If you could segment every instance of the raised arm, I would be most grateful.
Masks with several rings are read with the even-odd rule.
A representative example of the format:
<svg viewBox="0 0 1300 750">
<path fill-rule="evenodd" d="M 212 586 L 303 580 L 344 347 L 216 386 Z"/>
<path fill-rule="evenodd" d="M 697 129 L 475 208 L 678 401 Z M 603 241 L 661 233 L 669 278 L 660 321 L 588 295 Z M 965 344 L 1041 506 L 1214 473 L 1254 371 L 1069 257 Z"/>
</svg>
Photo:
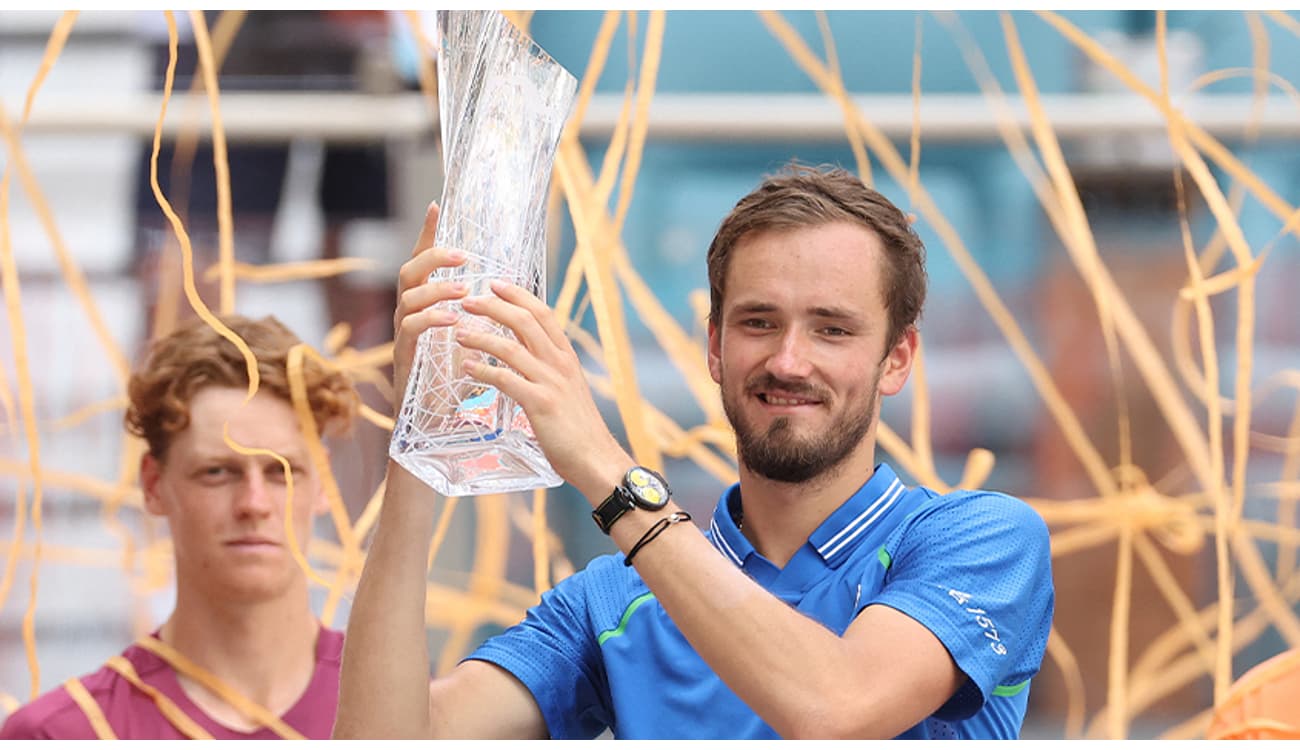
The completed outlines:
<svg viewBox="0 0 1300 750">
<path fill-rule="evenodd" d="M 343 654 L 339 705 L 333 735 L 335 739 L 479 738 L 523 739 L 546 738 L 547 732 L 541 713 L 528 690 L 510 674 L 486 662 L 470 661 L 458 665 L 448 676 L 430 682 L 425 623 L 426 580 L 426 556 L 431 537 L 434 505 L 429 488 L 394 462 L 390 462 L 384 505 L 352 607 Z"/>
<path fill-rule="evenodd" d="M 383 506 L 351 610 L 343 655 L 339 704 L 333 736 L 337 738 L 545 738 L 547 728 L 529 691 L 511 675 L 493 665 L 475 661 L 463 663 L 444 678 L 430 682 L 425 623 L 427 580 L 426 557 L 432 535 L 435 504 L 431 489 L 390 460 Z M 449 284 L 425 283 L 435 268 L 460 264 L 464 260 L 447 250 L 432 248 L 438 217 L 437 207 L 431 205 L 413 256 L 401 269 L 395 324 L 395 393 L 403 394 L 418 336 L 425 328 L 453 323 L 452 316 L 435 304 L 465 294 Z"/>
</svg>

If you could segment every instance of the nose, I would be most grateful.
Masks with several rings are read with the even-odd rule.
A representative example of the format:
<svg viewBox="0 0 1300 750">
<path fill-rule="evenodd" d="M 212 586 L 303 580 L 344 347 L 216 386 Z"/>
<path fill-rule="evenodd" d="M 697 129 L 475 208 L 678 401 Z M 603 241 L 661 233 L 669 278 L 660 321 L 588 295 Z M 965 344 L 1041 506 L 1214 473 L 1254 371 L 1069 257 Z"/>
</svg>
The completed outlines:
<svg viewBox="0 0 1300 750">
<path fill-rule="evenodd" d="M 767 359 L 766 368 L 774 376 L 783 380 L 798 380 L 808 378 L 812 373 L 813 367 L 808 355 L 809 343 L 804 335 L 794 327 L 789 327 L 779 339 L 777 350 Z"/>
<path fill-rule="evenodd" d="M 243 518 L 259 518 L 268 517 L 274 512 L 275 500 L 269 484 L 260 471 L 250 471 L 245 473 L 245 478 L 239 485 L 235 502 L 235 511 L 237 516 Z"/>
</svg>

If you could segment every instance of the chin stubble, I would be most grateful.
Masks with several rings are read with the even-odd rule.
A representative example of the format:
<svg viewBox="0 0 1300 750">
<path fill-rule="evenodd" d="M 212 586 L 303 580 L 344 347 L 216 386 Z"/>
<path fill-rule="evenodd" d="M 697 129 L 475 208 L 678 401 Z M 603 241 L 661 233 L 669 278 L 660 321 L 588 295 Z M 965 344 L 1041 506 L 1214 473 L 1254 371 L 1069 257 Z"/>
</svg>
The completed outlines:
<svg viewBox="0 0 1300 750">
<path fill-rule="evenodd" d="M 778 417 L 761 433 L 746 422 L 736 405 L 727 396 L 723 398 L 724 411 L 735 432 L 738 458 L 750 472 L 774 481 L 792 484 L 804 484 L 832 472 L 857 448 L 871 427 L 877 393 L 873 382 L 872 395 L 864 410 L 839 417 L 820 435 L 808 438 L 796 437 L 789 417 Z M 782 386 L 796 394 L 801 389 Z"/>
</svg>

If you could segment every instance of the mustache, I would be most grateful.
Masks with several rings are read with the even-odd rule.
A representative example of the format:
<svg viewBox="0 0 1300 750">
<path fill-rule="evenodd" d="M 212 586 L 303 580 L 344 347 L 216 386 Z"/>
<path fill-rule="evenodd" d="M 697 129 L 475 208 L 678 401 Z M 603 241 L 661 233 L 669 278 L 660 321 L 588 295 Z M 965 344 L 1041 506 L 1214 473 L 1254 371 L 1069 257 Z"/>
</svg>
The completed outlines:
<svg viewBox="0 0 1300 750">
<path fill-rule="evenodd" d="M 783 391 L 799 397 L 805 397 L 816 400 L 825 401 L 829 399 L 829 395 L 824 389 L 805 381 L 789 381 L 781 379 L 769 373 L 760 373 L 750 378 L 746 383 L 746 391 L 751 393 L 757 391 L 769 391 L 774 390 Z"/>
</svg>

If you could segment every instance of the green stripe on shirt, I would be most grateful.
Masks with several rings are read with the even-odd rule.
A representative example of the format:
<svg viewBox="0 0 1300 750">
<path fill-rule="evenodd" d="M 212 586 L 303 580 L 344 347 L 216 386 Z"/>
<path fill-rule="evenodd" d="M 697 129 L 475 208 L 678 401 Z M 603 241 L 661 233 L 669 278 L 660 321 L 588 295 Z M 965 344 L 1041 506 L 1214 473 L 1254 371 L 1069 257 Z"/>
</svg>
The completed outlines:
<svg viewBox="0 0 1300 750">
<path fill-rule="evenodd" d="M 598 637 L 598 645 L 602 645 L 608 640 L 615 637 L 623 635 L 627 624 L 635 610 L 645 603 L 656 598 L 652 592 L 648 592 L 633 600 L 627 607 L 624 612 L 617 627 L 613 629 L 602 632 Z"/>
<path fill-rule="evenodd" d="M 1006 686 L 997 686 L 993 691 L 993 696 L 1009 697 L 1017 695 L 1025 689 L 1029 684 L 1030 680 L 1026 680 L 1016 685 Z"/>
</svg>

